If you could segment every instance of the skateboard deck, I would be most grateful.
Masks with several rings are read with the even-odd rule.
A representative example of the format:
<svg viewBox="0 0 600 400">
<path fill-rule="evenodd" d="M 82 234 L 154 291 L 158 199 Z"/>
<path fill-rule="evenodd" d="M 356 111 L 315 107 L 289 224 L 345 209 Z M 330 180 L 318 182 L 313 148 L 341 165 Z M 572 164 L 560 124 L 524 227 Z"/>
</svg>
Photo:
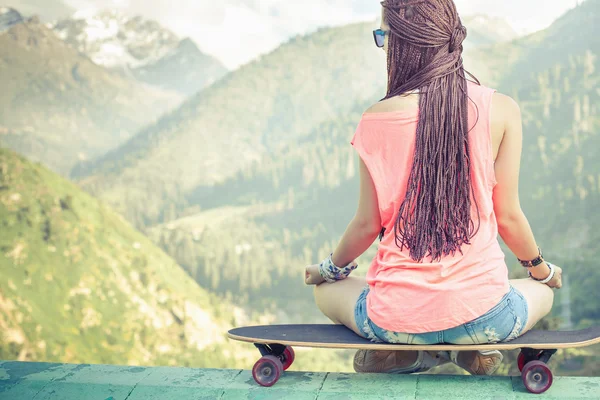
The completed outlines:
<svg viewBox="0 0 600 400">
<path fill-rule="evenodd" d="M 398 350 L 425 350 L 429 351 L 442 350 L 511 350 L 523 348 L 540 349 L 554 349 L 583 347 L 600 343 L 600 327 L 592 327 L 575 331 L 545 331 L 533 330 L 510 342 L 503 343 L 476 345 L 457 345 L 447 344 L 425 345 L 412 345 L 377 343 L 372 342 L 357 335 L 349 329 L 342 325 L 272 325 L 270 326 L 252 326 L 233 329 L 228 332 L 228 337 L 234 340 L 262 344 L 277 344 L 302 347 L 349 349 Z"/>
<path fill-rule="evenodd" d="M 262 386 L 272 386 L 277 382 L 283 372 L 289 368 L 294 361 L 295 355 L 292 346 L 321 348 L 344 349 L 397 350 L 451 351 L 456 350 L 508 350 L 521 349 L 518 359 L 518 365 L 524 385 L 532 393 L 543 393 L 552 386 L 553 376 L 547 363 L 557 349 L 583 347 L 600 343 L 600 327 L 592 327 L 575 331 L 546 331 L 532 330 L 510 342 L 478 345 L 455 345 L 451 344 L 415 345 L 375 343 L 361 337 L 342 325 L 326 325 L 279 325 L 240 327 L 229 331 L 227 335 L 230 339 L 252 343 L 258 348 L 262 356 L 254 365 L 252 372 L 255 381 Z"/>
</svg>

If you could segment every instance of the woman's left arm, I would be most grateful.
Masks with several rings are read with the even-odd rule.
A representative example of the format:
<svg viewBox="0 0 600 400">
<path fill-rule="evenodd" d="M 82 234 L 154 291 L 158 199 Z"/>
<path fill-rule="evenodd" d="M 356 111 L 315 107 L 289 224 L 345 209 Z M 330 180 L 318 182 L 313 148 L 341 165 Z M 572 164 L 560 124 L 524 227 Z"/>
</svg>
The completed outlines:
<svg viewBox="0 0 600 400">
<path fill-rule="evenodd" d="M 359 156 L 360 193 L 358 207 L 355 215 L 346 229 L 337 247 L 333 253 L 332 260 L 334 264 L 340 267 L 344 267 L 364 253 L 376 239 L 381 231 L 381 222 L 378 204 L 376 189 L 370 174 L 363 160 Z M 307 284 L 318 284 L 324 282 L 318 271 L 319 264 L 307 267 L 305 279 Z"/>
</svg>

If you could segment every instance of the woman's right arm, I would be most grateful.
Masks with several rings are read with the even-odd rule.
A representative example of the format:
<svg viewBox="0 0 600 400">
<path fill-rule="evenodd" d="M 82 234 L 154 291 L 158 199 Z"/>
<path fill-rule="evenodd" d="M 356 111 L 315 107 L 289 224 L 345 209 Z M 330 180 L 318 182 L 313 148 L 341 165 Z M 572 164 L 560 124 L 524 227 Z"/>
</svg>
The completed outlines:
<svg viewBox="0 0 600 400">
<path fill-rule="evenodd" d="M 510 97 L 498 93 L 494 95 L 493 104 L 494 113 L 504 122 L 504 133 L 495 163 L 495 173 L 497 184 L 494 189 L 493 196 L 494 209 L 497 221 L 500 236 L 516 257 L 522 260 L 532 260 L 538 256 L 538 247 L 529 223 L 521 208 L 518 191 L 519 187 L 519 178 L 523 131 L 521 113 L 518 104 Z M 551 272 L 546 262 L 530 269 L 532 276 L 538 279 L 545 279 Z M 555 277 L 547 284 L 552 287 L 560 288 L 562 284 L 561 279 L 561 269 L 557 267 L 555 273 Z"/>
</svg>

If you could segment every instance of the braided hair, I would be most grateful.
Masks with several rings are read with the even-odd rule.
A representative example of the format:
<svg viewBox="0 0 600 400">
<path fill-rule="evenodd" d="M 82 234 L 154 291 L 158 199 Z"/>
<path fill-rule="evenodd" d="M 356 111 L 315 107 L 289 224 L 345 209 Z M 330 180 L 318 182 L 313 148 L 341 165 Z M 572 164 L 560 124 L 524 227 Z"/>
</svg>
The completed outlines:
<svg viewBox="0 0 600 400">
<path fill-rule="evenodd" d="M 471 162 L 469 153 L 468 126 L 468 99 L 465 72 L 479 82 L 473 75 L 463 69 L 462 44 L 468 33 L 462 24 L 453 0 L 389 0 L 381 2 L 384 20 L 390 26 L 388 49 L 388 90 L 385 99 L 419 90 L 419 118 L 417 126 L 414 160 L 408 182 L 406 197 L 401 205 L 394 229 L 396 246 L 410 249 L 410 258 L 420 262 L 427 256 L 436 261 L 449 254 L 453 254 L 465 244 L 470 244 L 470 240 L 478 231 L 480 222 L 477 204 L 473 192 L 470 176 Z M 477 211 L 478 222 L 476 227 L 471 215 L 472 201 Z"/>
</svg>

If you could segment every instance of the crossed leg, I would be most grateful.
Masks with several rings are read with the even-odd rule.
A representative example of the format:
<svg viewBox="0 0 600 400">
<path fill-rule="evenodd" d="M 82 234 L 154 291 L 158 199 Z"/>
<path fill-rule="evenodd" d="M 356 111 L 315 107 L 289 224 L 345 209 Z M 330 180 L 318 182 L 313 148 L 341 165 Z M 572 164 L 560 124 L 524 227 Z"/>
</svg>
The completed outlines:
<svg viewBox="0 0 600 400">
<path fill-rule="evenodd" d="M 348 277 L 347 279 L 331 284 L 327 283 L 323 283 L 315 287 L 314 291 L 315 299 L 317 305 L 323 314 L 336 324 L 342 324 L 361 336 L 362 334 L 357 327 L 354 316 L 356 303 L 362 291 L 367 284 L 365 277 Z M 522 333 L 527 332 L 540 320 L 549 313 L 552 307 L 554 296 L 553 290 L 546 285 L 529 279 L 510 280 L 510 284 L 523 294 L 526 300 L 528 307 L 528 320 Z"/>
<path fill-rule="evenodd" d="M 322 313 L 335 323 L 344 325 L 359 335 L 363 336 L 355 322 L 355 305 L 366 284 L 365 277 L 349 277 L 344 280 L 332 284 L 324 283 L 315 287 L 314 292 L 316 303 Z M 523 294 L 528 306 L 528 319 L 522 334 L 528 331 L 541 319 L 551 311 L 554 293 L 547 285 L 541 284 L 530 279 L 510 280 L 511 285 Z M 501 354 L 491 355 L 480 354 L 476 351 L 457 352 L 455 363 L 473 374 L 482 375 L 488 375 L 494 372 L 502 359 Z M 418 351 L 359 351 L 356 356 L 376 358 L 372 371 L 365 372 L 375 372 L 391 360 L 394 365 L 401 369 L 410 368 L 418 359 L 419 355 Z M 487 363 L 495 364 L 489 371 Z M 357 366 L 357 357 L 355 357 L 355 368 L 358 372 Z M 366 364 L 370 362 L 362 359 L 361 363 Z M 389 357 L 396 357 L 394 360 Z"/>
<path fill-rule="evenodd" d="M 344 280 L 336 282 L 331 284 L 326 282 L 319 285 L 315 286 L 314 293 L 316 304 L 323 314 L 336 324 L 342 324 L 361 336 L 363 335 L 356 325 L 355 316 L 355 306 L 362 291 L 367 284 L 365 277 L 354 277 L 350 276 Z"/>
</svg>

